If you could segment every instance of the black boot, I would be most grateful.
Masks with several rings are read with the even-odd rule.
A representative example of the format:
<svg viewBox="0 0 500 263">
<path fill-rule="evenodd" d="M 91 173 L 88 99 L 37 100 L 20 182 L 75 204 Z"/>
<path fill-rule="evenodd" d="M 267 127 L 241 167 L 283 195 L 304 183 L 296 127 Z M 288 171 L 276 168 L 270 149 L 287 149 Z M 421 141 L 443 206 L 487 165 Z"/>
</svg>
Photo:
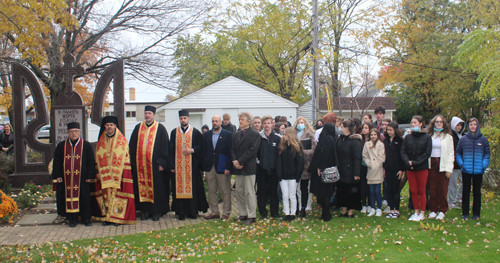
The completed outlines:
<svg viewBox="0 0 500 263">
<path fill-rule="evenodd" d="M 306 217 L 306 213 L 305 208 L 302 208 L 300 212 L 300 216 L 301 218 L 305 218 Z"/>
<path fill-rule="evenodd" d="M 149 214 L 150 213 L 147 212 L 143 213 L 141 219 L 144 220 L 148 220 L 149 218 Z"/>
</svg>

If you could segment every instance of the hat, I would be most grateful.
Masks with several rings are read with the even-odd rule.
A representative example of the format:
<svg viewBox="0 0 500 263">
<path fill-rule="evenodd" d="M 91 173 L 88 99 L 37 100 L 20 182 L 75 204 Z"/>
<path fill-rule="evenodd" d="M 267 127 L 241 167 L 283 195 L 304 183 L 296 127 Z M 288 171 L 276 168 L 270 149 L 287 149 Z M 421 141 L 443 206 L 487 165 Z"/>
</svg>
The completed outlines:
<svg viewBox="0 0 500 263">
<path fill-rule="evenodd" d="M 102 119 L 101 124 L 101 126 L 99 131 L 98 140 L 105 131 L 106 130 L 105 125 L 105 124 L 110 123 L 114 123 L 116 126 L 116 128 L 119 128 L 118 122 L 118 118 L 115 116 L 106 116 Z"/>
<path fill-rule="evenodd" d="M 153 113 L 154 115 L 156 111 L 156 107 L 149 105 L 148 105 L 146 106 L 145 107 L 144 111 L 149 111 Z"/>
<path fill-rule="evenodd" d="M 102 120 L 102 125 L 104 125 L 108 123 L 114 123 L 116 126 L 118 123 L 118 118 L 115 116 L 105 116 Z"/>
<path fill-rule="evenodd" d="M 80 124 L 77 122 L 69 122 L 71 123 L 67 123 L 67 130 L 74 129 L 80 129 Z"/>
<path fill-rule="evenodd" d="M 189 117 L 189 111 L 187 110 L 183 109 L 179 111 L 179 117 L 180 117 L 184 116 Z"/>
</svg>

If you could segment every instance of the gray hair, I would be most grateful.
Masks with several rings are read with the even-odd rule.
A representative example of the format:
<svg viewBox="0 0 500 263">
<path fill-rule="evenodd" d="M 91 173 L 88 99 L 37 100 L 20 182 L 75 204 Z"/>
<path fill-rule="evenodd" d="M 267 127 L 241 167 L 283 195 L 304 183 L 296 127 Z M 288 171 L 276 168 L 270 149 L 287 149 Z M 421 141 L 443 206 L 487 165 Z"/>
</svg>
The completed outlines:
<svg viewBox="0 0 500 263">
<path fill-rule="evenodd" d="M 253 118 L 253 116 L 248 112 L 242 112 L 238 114 L 239 119 L 240 118 L 244 116 L 244 118 L 245 116 L 248 122 L 252 122 Z"/>
</svg>

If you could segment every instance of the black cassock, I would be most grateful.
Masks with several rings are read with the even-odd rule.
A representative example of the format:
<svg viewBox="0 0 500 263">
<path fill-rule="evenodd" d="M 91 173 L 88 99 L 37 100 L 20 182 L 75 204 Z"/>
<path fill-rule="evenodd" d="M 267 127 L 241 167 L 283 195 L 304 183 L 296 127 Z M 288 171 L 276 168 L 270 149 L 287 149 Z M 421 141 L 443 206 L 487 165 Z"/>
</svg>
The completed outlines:
<svg viewBox="0 0 500 263">
<path fill-rule="evenodd" d="M 195 151 L 192 155 L 192 177 L 193 199 L 176 199 L 175 196 L 176 192 L 175 189 L 175 175 L 172 180 L 174 187 L 172 193 L 174 200 L 172 204 L 172 208 L 176 213 L 176 215 L 181 215 L 191 217 L 197 216 L 199 211 L 206 213 L 208 208 L 208 203 L 206 197 L 201 171 L 202 159 L 202 150 L 203 136 L 200 131 L 191 126 L 193 130 L 192 135 L 192 147 Z M 171 131 L 169 146 L 169 170 L 175 169 L 176 128 Z"/>
<path fill-rule="evenodd" d="M 53 164 L 52 179 L 63 178 L 63 183 L 57 183 L 56 190 L 56 201 L 58 214 L 69 219 L 69 217 L 75 217 L 72 219 L 76 220 L 79 215 L 85 220 L 90 220 L 91 216 L 90 185 L 90 183 L 86 183 L 86 179 L 95 179 L 95 157 L 90 143 L 84 140 L 83 143 L 82 156 L 81 171 L 80 184 L 79 207 L 80 213 L 66 213 L 65 181 L 64 172 L 64 147 L 66 140 L 57 144 L 54 155 Z"/>
<path fill-rule="evenodd" d="M 155 203 L 145 202 L 139 202 L 139 196 L 137 172 L 136 158 L 137 154 L 137 150 L 138 134 L 140 126 L 140 122 L 135 128 L 131 136 L 129 144 L 131 168 L 133 179 L 136 208 L 136 210 L 152 215 L 157 214 L 163 215 L 170 211 L 169 204 L 169 194 L 167 174 L 168 162 L 168 134 L 165 128 L 162 124 L 158 123 L 158 127 L 154 146 L 152 159 L 153 167 L 154 202 Z M 165 169 L 163 171 L 159 171 L 159 164 Z"/>
</svg>

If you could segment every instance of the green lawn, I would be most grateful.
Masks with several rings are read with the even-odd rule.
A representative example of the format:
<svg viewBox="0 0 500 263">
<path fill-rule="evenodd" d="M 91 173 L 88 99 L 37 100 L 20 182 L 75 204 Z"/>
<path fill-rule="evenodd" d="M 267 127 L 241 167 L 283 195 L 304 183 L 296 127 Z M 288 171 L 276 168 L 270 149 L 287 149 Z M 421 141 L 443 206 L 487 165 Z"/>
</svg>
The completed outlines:
<svg viewBox="0 0 500 263">
<path fill-rule="evenodd" d="M 485 262 L 499 262 L 500 236 L 496 229 L 499 214 L 496 208 L 500 206 L 500 198 L 491 194 L 483 195 L 482 217 L 480 221 L 461 221 L 461 210 L 455 209 L 451 210 L 444 221 L 426 220 L 425 224 L 442 226 L 445 230 L 426 230 L 420 223 L 407 221 L 410 212 L 403 208 L 403 219 L 370 218 L 360 215 L 354 219 L 334 217 L 330 222 L 326 223 L 318 219 L 319 211 L 303 220 L 297 220 L 290 224 L 277 220 L 264 220 L 246 228 L 233 221 L 208 221 L 198 224 L 175 229 L 125 236 L 60 243 L 26 246 L 5 246 L 0 248 L 0 261 L 15 261 L 24 262 L 30 260 L 37 262 L 44 260 L 51 262 L 57 261 L 66 262 L 89 261 L 120 262 L 124 261 L 137 262 L 158 262 L 174 260 L 189 262 L 339 262 L 383 261 L 396 262 L 462 262 L 466 261 Z M 406 208 L 406 200 L 401 205 Z"/>
</svg>

